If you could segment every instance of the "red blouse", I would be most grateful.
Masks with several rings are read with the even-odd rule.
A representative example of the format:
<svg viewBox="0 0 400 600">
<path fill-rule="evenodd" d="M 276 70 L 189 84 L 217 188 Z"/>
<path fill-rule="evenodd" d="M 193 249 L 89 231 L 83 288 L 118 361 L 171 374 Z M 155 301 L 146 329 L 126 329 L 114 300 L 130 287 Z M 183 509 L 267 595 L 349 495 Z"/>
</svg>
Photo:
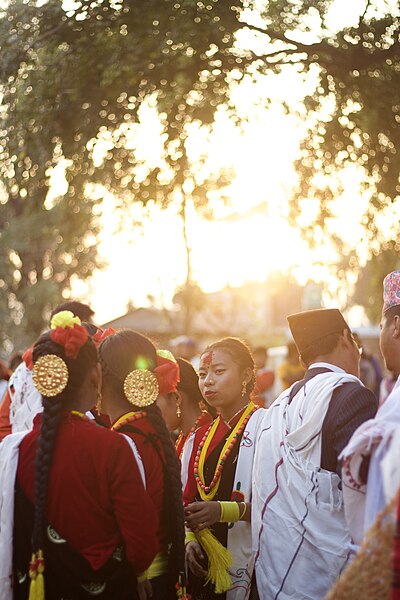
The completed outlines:
<svg viewBox="0 0 400 600">
<path fill-rule="evenodd" d="M 135 573 L 141 573 L 149 566 L 157 552 L 156 529 L 156 512 L 151 499 L 144 489 L 138 467 L 129 444 L 118 434 L 71 413 L 66 413 L 62 418 L 59 428 L 50 471 L 47 498 L 47 520 L 62 538 L 66 539 L 90 564 L 94 570 L 101 568 L 108 560 L 117 546 L 124 543 L 127 559 L 132 565 Z M 35 416 L 33 430 L 24 438 L 20 446 L 17 476 L 18 483 L 29 500 L 34 504 L 34 463 L 42 415 Z"/>
<path fill-rule="evenodd" d="M 133 440 L 142 459 L 146 481 L 146 489 L 154 504 L 156 510 L 157 516 L 154 521 L 157 525 L 158 551 L 162 550 L 166 550 L 168 542 L 166 529 L 161 522 L 161 518 L 164 496 L 164 487 L 163 466 L 164 454 L 155 429 L 153 425 L 149 419 L 145 417 L 128 424 L 136 429 L 139 429 L 144 435 L 137 433 L 122 430 L 122 432 Z M 159 450 L 160 454 L 155 450 L 153 443 L 148 439 L 152 437 Z M 121 419 L 122 415 L 115 422 Z"/>
</svg>

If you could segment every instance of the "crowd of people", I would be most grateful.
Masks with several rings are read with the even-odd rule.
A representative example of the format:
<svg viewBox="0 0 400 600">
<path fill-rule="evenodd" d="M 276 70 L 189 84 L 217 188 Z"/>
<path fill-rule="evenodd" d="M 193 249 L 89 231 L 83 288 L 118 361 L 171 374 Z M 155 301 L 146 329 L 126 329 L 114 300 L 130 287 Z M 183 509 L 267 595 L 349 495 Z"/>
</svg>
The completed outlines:
<svg viewBox="0 0 400 600">
<path fill-rule="evenodd" d="M 315 309 L 287 316 L 293 340 L 288 347 L 287 358 L 276 373 L 267 367 L 267 351 L 264 347 L 251 348 L 242 340 L 230 336 L 213 342 L 199 352 L 183 338 L 170 350 L 157 348 L 150 338 L 131 330 L 101 329 L 93 324 L 91 308 L 77 302 L 62 303 L 53 311 L 48 329 L 26 350 L 12 370 L 3 366 L 4 393 L 0 407 L 0 600 L 78 600 L 96 597 L 100 599 L 180 600 L 310 600 L 345 598 L 400 599 L 400 387 L 395 375 L 400 372 L 400 270 L 388 274 L 384 281 L 380 348 L 393 384 L 373 381 L 375 388 L 360 379 L 360 364 L 367 354 L 338 309 Z M 273 386 L 276 376 L 285 384 L 282 393 L 273 398 Z M 386 397 L 379 403 L 377 393 L 384 385 Z"/>
</svg>

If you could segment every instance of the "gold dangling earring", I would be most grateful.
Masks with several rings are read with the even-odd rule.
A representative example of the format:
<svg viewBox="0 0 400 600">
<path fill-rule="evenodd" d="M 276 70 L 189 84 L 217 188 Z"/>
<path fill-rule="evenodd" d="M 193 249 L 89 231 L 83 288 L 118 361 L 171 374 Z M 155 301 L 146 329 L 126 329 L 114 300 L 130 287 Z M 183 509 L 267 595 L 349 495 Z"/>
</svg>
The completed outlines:
<svg viewBox="0 0 400 600">
<path fill-rule="evenodd" d="M 242 391 L 241 393 L 242 397 L 245 397 L 247 393 L 247 383 L 244 381 L 243 380 L 242 387 Z"/>
<path fill-rule="evenodd" d="M 100 415 L 101 413 L 102 408 L 101 403 L 102 397 L 100 387 L 97 391 L 97 396 L 96 409 L 98 414 Z"/>
<path fill-rule="evenodd" d="M 176 407 L 176 415 L 179 419 L 180 418 L 182 413 L 181 411 L 180 404 L 177 404 Z"/>
</svg>

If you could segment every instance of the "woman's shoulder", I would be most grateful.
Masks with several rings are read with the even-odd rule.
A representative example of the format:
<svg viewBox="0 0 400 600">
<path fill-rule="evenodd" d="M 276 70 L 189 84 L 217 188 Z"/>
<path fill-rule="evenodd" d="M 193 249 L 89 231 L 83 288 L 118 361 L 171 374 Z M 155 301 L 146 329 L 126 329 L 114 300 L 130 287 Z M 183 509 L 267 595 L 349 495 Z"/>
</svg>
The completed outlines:
<svg viewBox="0 0 400 600">
<path fill-rule="evenodd" d="M 73 415 L 69 420 L 73 428 L 75 436 L 79 431 L 86 439 L 95 441 L 103 446 L 124 446 L 125 443 L 122 437 L 118 432 L 104 426 L 100 425 L 94 420 L 88 418 L 84 418 Z"/>
</svg>

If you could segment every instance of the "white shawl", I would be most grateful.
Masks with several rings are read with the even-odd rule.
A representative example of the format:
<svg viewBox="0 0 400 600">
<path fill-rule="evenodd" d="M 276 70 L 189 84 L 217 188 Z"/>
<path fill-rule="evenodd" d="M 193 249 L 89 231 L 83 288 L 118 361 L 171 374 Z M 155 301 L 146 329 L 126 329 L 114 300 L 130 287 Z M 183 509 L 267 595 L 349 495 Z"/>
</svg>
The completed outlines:
<svg viewBox="0 0 400 600">
<path fill-rule="evenodd" d="M 375 520 L 376 516 L 386 505 L 386 500 L 384 495 L 381 465 L 388 451 L 394 433 L 400 424 L 400 376 L 392 391 L 384 403 L 379 409 L 374 419 L 370 419 L 364 423 L 356 430 L 340 456 L 343 461 L 342 476 L 346 518 L 352 538 L 356 544 L 360 544 L 365 533 Z M 367 486 L 360 481 L 359 471 L 362 461 L 369 456 L 370 460 Z"/>
<path fill-rule="evenodd" d="M 400 426 L 398 425 L 394 433 L 386 455 L 382 461 L 381 466 L 385 503 L 388 505 L 400 488 Z"/>
<path fill-rule="evenodd" d="M 330 372 L 317 375 L 308 381 L 289 403 L 291 388 L 283 392 L 265 414 L 256 443 L 255 462 L 253 477 L 252 527 L 257 583 L 260 596 L 263 600 L 287 600 L 291 599 L 314 600 L 324 597 L 347 562 L 350 538 L 345 523 L 340 479 L 337 474 L 321 468 L 321 431 L 333 392 L 338 387 L 348 382 L 362 383 L 355 377 L 345 373 Z"/>
<path fill-rule="evenodd" d="M 4 439 L 0 445 L 0 600 L 12 600 L 13 596 L 12 584 L 13 578 L 13 541 L 14 507 L 15 481 L 18 463 L 19 446 L 22 440 L 28 432 L 22 432 L 9 435 Z"/>
</svg>

